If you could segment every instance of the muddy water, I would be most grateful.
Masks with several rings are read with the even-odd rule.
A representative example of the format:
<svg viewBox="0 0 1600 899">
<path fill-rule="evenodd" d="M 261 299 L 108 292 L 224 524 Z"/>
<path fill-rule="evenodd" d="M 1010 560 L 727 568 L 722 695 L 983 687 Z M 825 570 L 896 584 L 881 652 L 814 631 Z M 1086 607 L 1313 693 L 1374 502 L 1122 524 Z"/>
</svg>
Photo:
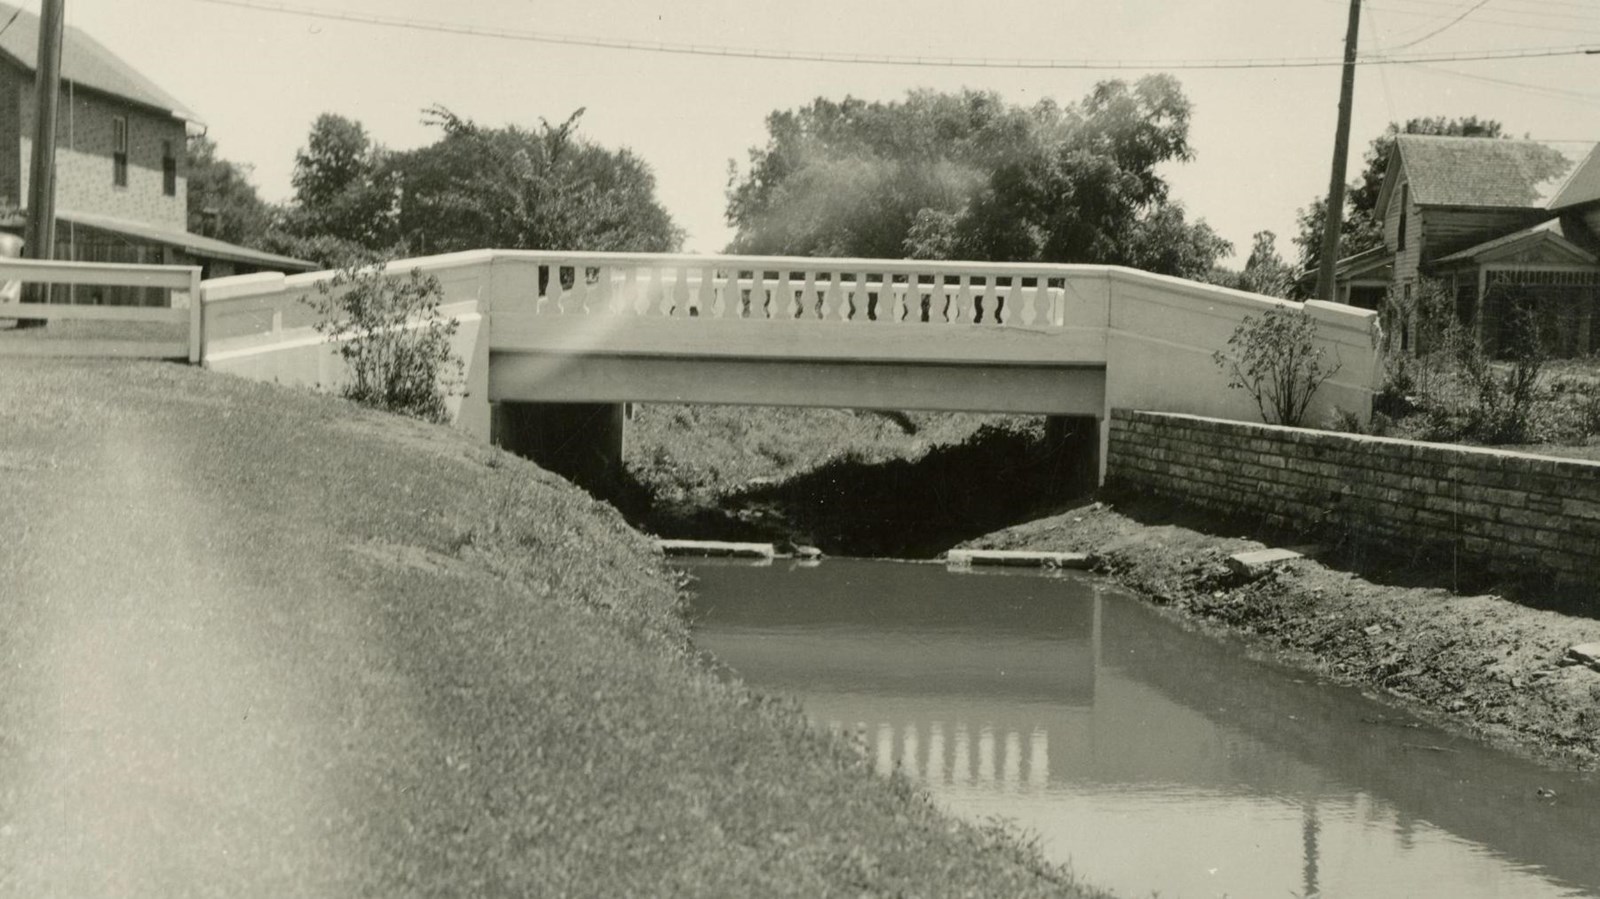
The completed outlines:
<svg viewBox="0 0 1600 899">
<path fill-rule="evenodd" d="M 1129 595 L 1086 578 L 948 573 L 935 566 L 830 559 L 818 567 L 696 565 L 697 642 L 763 690 L 796 696 L 817 726 L 857 735 L 881 772 L 901 769 L 956 813 L 974 818 L 1005 817 L 1037 835 L 1044 852 L 1123 896 L 1340 897 L 1431 896 L 1470 897 L 1600 896 L 1600 783 L 1582 776 L 1558 774 L 1435 730 L 1348 690 L 1307 680 L 1211 638 L 1187 632 Z"/>
</svg>

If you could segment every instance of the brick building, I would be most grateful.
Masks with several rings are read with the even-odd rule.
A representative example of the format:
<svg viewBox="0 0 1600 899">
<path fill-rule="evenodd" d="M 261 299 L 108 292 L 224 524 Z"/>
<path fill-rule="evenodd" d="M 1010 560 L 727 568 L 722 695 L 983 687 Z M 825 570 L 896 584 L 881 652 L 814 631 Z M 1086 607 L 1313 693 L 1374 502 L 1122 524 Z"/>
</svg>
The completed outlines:
<svg viewBox="0 0 1600 899">
<path fill-rule="evenodd" d="M 185 145 L 189 129 L 201 123 L 184 106 L 88 35 L 69 26 L 64 31 L 56 162 L 57 258 L 86 261 L 201 265 L 207 278 L 260 271 L 298 272 L 315 268 L 312 264 L 187 232 Z M 0 24 L 9 23 L 0 33 L 0 230 L 21 234 L 25 220 L 35 123 L 35 74 L 39 21 L 34 14 L 0 2 Z M 74 295 L 77 302 L 122 302 L 155 299 L 135 292 L 126 297 L 99 290 L 93 295 Z"/>
</svg>

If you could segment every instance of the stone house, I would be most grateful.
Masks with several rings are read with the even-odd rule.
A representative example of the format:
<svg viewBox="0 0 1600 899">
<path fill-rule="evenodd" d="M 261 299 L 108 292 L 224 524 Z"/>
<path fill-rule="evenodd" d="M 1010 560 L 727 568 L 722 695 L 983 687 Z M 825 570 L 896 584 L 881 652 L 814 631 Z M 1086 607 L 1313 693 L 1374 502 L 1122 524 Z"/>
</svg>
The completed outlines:
<svg viewBox="0 0 1600 899">
<path fill-rule="evenodd" d="M 1558 356 L 1587 355 L 1600 349 L 1595 320 L 1600 312 L 1600 160 L 1594 144 L 1553 144 L 1540 141 L 1400 135 L 1390 155 L 1376 210 L 1384 240 L 1383 246 L 1340 260 L 1336 270 L 1337 297 L 1345 302 L 1376 309 L 1390 291 L 1408 309 L 1425 278 L 1439 280 L 1454 299 L 1457 313 L 1492 353 L 1506 349 L 1518 308 L 1534 314 L 1549 351 Z M 1408 345 L 1410 324 L 1404 316 L 1390 325 L 1403 346 Z"/>
<path fill-rule="evenodd" d="M 57 139 L 56 203 L 57 211 L 56 258 L 83 261 L 200 265 L 206 278 L 260 271 L 300 272 L 316 267 L 310 263 L 244 247 L 189 232 L 185 143 L 190 129 L 202 127 L 195 114 L 88 35 L 68 25 L 63 36 Z M 37 15 L 0 2 L 0 23 L 10 22 L 0 33 L 0 231 L 21 234 L 25 222 L 35 123 L 35 75 L 39 21 Z M 158 292 L 124 288 L 74 288 L 73 302 L 163 302 Z"/>
</svg>

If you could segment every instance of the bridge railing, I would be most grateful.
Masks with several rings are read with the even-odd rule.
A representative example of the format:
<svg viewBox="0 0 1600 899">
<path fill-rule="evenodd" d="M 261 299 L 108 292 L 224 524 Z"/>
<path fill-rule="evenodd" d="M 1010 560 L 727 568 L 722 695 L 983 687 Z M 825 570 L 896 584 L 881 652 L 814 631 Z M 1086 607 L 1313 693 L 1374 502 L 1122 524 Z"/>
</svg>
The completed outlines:
<svg viewBox="0 0 1600 899">
<path fill-rule="evenodd" d="M 496 265 L 521 267 L 523 275 L 516 298 L 530 307 L 520 310 L 543 316 L 600 315 L 610 316 L 840 322 L 863 324 L 984 324 L 1043 329 L 1065 327 L 1070 315 L 1071 284 L 1064 267 L 920 261 L 604 253 L 555 253 L 503 251 L 496 254 Z"/>
</svg>

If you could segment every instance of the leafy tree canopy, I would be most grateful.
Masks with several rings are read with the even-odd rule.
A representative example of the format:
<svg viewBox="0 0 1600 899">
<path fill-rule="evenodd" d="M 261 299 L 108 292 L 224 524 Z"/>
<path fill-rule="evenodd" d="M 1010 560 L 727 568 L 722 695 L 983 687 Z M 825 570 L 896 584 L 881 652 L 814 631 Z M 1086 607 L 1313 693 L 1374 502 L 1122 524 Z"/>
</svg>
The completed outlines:
<svg viewBox="0 0 1600 899">
<path fill-rule="evenodd" d="M 425 122 L 440 129 L 441 137 L 431 145 L 404 152 L 389 151 L 373 143 L 359 123 L 335 114 L 322 114 L 313 126 L 306 147 L 298 152 L 292 180 L 296 195 L 269 244 L 277 251 L 338 266 L 364 252 L 415 255 L 479 248 L 644 251 L 670 251 L 681 245 L 682 234 L 655 196 L 655 180 L 647 165 L 629 150 L 610 151 L 575 135 L 581 109 L 557 127 L 543 121 L 534 132 L 517 127 L 485 128 L 438 106 L 425 110 Z"/>
<path fill-rule="evenodd" d="M 272 207 L 261 199 L 250 180 L 250 167 L 223 159 L 217 155 L 215 142 L 203 134 L 189 136 L 186 146 L 187 196 L 188 231 L 245 246 L 258 247 L 262 245 L 273 216 Z"/>
<path fill-rule="evenodd" d="M 1403 125 L 1391 122 L 1382 133 L 1371 141 L 1364 156 L 1364 168 L 1359 178 L 1347 186 L 1345 211 L 1341 224 L 1340 258 L 1381 245 L 1383 238 L 1375 210 L 1390 154 L 1400 134 L 1495 138 L 1505 137 L 1501 122 L 1471 116 L 1456 118 L 1435 116 L 1408 119 Z M 1299 249 L 1299 262 L 1302 270 L 1314 269 L 1320 262 L 1321 243 L 1326 215 L 1326 196 L 1319 196 L 1298 213 L 1299 230 L 1293 241 Z"/>
<path fill-rule="evenodd" d="M 661 252 L 678 250 L 684 236 L 655 196 L 655 179 L 647 164 L 629 150 L 608 150 L 575 135 L 582 108 L 557 127 L 542 119 L 536 131 L 516 127 L 484 128 L 439 106 L 427 111 L 429 123 L 441 129 L 443 137 L 432 145 L 394 156 L 390 164 L 403 188 L 398 223 L 401 238 L 414 252 L 431 253 L 480 248 Z"/>
<path fill-rule="evenodd" d="M 1007 105 L 994 92 L 912 92 L 902 101 L 883 103 L 819 98 L 804 108 L 769 115 L 767 146 L 752 150 L 747 174 L 731 173 L 726 218 L 737 230 L 731 251 L 743 253 L 1113 263 L 1184 276 L 1202 274 L 1231 247 L 1202 222 L 1189 223 L 1156 167 L 1193 158 L 1187 139 L 1191 107 L 1174 78 L 1159 74 L 1135 82 L 1105 81 L 1078 103 L 1063 107 L 1047 100 L 1029 108 Z"/>
</svg>

